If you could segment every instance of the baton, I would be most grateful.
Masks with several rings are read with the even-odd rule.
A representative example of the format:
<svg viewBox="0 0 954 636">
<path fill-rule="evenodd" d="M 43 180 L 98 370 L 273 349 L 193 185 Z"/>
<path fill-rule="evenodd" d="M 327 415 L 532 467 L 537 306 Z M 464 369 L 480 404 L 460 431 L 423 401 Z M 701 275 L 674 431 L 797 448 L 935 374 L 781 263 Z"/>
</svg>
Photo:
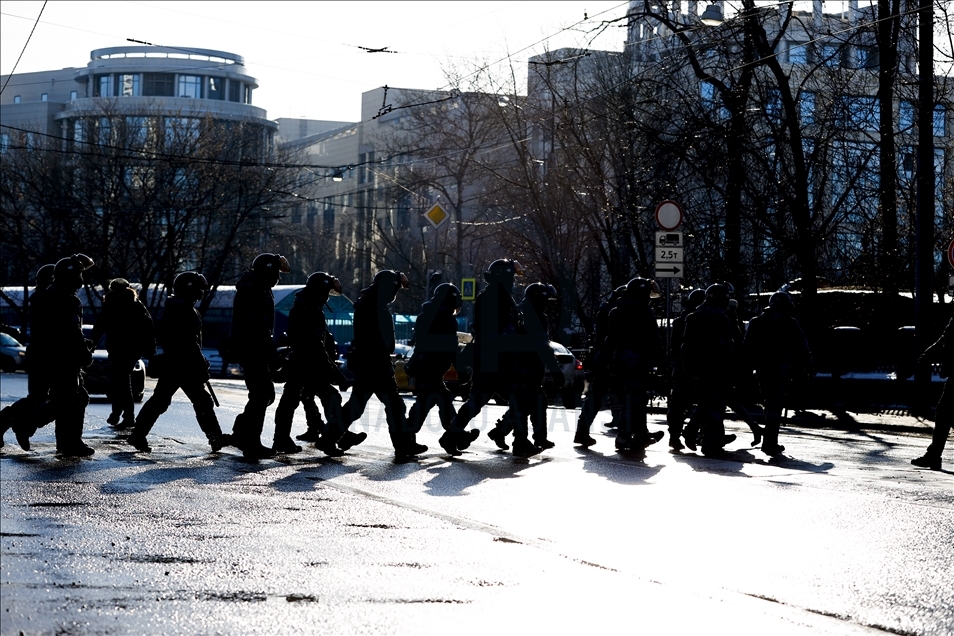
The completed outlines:
<svg viewBox="0 0 954 636">
<path fill-rule="evenodd" d="M 218 400 L 210 382 L 206 380 L 206 385 L 210 393 L 215 406 L 219 408 L 220 404 Z"/>
</svg>

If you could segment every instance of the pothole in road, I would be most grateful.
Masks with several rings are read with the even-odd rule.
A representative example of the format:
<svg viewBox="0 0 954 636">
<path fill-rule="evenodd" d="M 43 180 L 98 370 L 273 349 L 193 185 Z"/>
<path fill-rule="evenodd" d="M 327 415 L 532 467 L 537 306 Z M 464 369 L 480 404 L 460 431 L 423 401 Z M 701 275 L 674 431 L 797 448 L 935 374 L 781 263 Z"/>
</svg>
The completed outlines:
<svg viewBox="0 0 954 636">
<path fill-rule="evenodd" d="M 28 504 L 29 507 L 47 507 L 51 508 L 70 507 L 85 507 L 91 504 L 84 502 L 36 502 Z"/>
</svg>

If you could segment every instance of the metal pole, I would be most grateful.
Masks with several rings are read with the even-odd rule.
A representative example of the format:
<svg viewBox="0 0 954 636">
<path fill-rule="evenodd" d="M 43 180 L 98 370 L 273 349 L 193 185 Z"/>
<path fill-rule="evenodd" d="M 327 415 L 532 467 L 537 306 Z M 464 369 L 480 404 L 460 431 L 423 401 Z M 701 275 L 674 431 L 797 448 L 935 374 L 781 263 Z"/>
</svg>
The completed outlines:
<svg viewBox="0 0 954 636">
<path fill-rule="evenodd" d="M 931 343 L 931 314 L 933 295 L 934 254 L 935 178 L 933 128 L 934 96 L 933 98 L 933 0 L 919 0 L 919 40 L 918 47 L 919 69 L 917 204 L 916 208 L 915 311 L 915 344 L 917 352 L 923 352 Z M 930 369 L 919 364 L 915 374 L 917 405 L 924 408 L 930 379 Z"/>
</svg>

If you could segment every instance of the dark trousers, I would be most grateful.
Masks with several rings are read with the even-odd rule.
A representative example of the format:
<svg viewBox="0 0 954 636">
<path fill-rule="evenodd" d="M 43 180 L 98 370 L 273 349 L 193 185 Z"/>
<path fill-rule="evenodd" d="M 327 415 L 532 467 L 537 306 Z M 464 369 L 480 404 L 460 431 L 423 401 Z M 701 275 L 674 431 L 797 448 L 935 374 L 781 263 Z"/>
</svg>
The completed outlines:
<svg viewBox="0 0 954 636">
<path fill-rule="evenodd" d="M 757 376 L 760 392 L 763 402 L 765 424 L 764 439 L 764 444 L 768 446 L 774 446 L 778 444 L 778 440 L 784 402 L 790 382 L 790 377 L 786 374 L 774 369 L 758 369 Z"/>
<path fill-rule="evenodd" d="M 83 445 L 82 436 L 86 407 L 89 402 L 89 397 L 83 385 L 81 371 L 68 368 L 51 371 L 48 376 L 50 401 L 53 407 L 55 426 L 55 435 L 57 448 L 61 450 L 68 449 Z"/>
<path fill-rule="evenodd" d="M 291 431 L 295 411 L 300 403 L 304 405 L 308 430 L 315 429 L 318 434 L 326 434 L 329 428 L 343 431 L 342 425 L 343 413 L 340 393 L 330 384 L 317 375 L 304 372 L 296 372 L 285 384 L 275 414 L 275 426 L 274 441 L 277 442 L 291 439 Z M 325 425 L 314 401 L 316 395 L 321 402 L 329 423 Z"/>
<path fill-rule="evenodd" d="M 138 437 L 145 437 L 151 430 L 157 420 L 170 406 L 175 393 L 181 388 L 192 404 L 200 428 L 210 441 L 223 435 L 214 410 L 214 402 L 204 383 L 200 381 L 184 382 L 174 375 L 163 375 L 157 382 L 155 389 L 150 397 L 143 405 L 137 418 L 133 434 Z"/>
<path fill-rule="evenodd" d="M 245 382 L 248 392 L 248 399 L 243 412 L 238 415 L 235 420 L 232 433 L 237 445 L 241 448 L 247 443 L 260 444 L 267 409 L 275 400 L 275 388 L 273 384 L 267 362 L 255 360 L 242 360 L 241 364 L 243 368 Z"/>
<path fill-rule="evenodd" d="M 686 427 L 684 435 L 687 439 L 694 439 L 700 429 L 703 433 L 703 450 L 710 449 L 722 449 L 725 435 L 724 421 L 728 391 L 727 379 L 713 376 L 707 376 L 693 379 L 691 386 L 697 404 Z"/>
<path fill-rule="evenodd" d="M 509 413 L 509 419 L 513 428 L 515 441 L 528 441 L 528 419 L 530 411 L 530 402 L 526 394 L 518 389 L 514 384 L 500 381 L 488 382 L 475 379 L 470 395 L 467 400 L 461 407 L 448 429 L 448 433 L 459 433 L 465 430 L 469 422 L 473 420 L 483 407 L 487 405 L 495 394 L 508 399 Z"/>
<path fill-rule="evenodd" d="M 648 396 L 645 382 L 639 382 L 631 378 L 617 384 L 615 393 L 620 396 L 622 404 L 621 414 L 618 424 L 618 435 L 626 438 L 645 439 L 649 436 L 647 424 L 648 408 L 647 410 Z"/>
<path fill-rule="evenodd" d="M 48 374 L 37 367 L 29 371 L 28 380 L 28 396 L 16 401 L 8 407 L 0 412 L 0 436 L 13 426 L 29 428 L 29 437 L 33 434 L 35 430 L 54 421 L 56 415 L 55 406 L 49 399 L 50 386 Z"/>
<path fill-rule="evenodd" d="M 581 409 L 576 432 L 577 436 L 589 434 L 592 424 L 600 410 L 604 407 L 604 402 L 609 400 L 611 407 L 616 407 L 620 407 L 619 396 L 611 392 L 608 379 L 603 374 L 594 375 L 590 381 Z M 614 413 L 614 421 L 616 419 L 615 414 L 619 412 L 618 408 Z"/>
<path fill-rule="evenodd" d="M 453 406 L 453 394 L 445 387 L 442 376 L 415 378 L 415 394 L 416 400 L 409 411 L 408 420 L 413 432 L 418 433 L 422 428 L 427 415 L 433 407 L 437 406 L 441 424 L 445 431 L 448 430 L 457 413 Z"/>
<path fill-rule="evenodd" d="M 674 373 L 669 397 L 667 401 L 667 425 L 671 438 L 677 438 L 681 435 L 691 403 L 686 379 L 682 374 Z"/>
<path fill-rule="evenodd" d="M 123 419 L 133 420 L 135 416 L 134 403 L 132 392 L 132 373 L 139 357 L 109 353 L 109 358 L 111 373 L 111 380 L 109 395 L 113 414 L 122 415 Z"/>
<path fill-rule="evenodd" d="M 950 385 L 950 379 L 947 379 L 943 388 L 941 396 L 936 408 L 935 423 L 932 439 L 932 441 L 927 450 L 927 455 L 933 457 L 940 457 L 943 452 L 953 424 L 954 424 L 954 392 Z"/>
<path fill-rule="evenodd" d="M 525 414 L 529 419 L 530 425 L 532 429 L 534 442 L 542 442 L 547 440 L 548 433 L 547 410 L 547 398 L 541 383 L 533 386 L 528 386 L 523 389 L 525 407 L 529 411 Z M 495 425 L 496 429 L 502 438 L 514 430 L 519 421 L 520 416 L 519 412 L 514 418 L 513 410 L 509 409 Z"/>
<path fill-rule="evenodd" d="M 384 405 L 390 437 L 393 445 L 396 449 L 404 445 L 413 436 L 413 432 L 407 422 L 404 401 L 399 392 L 393 376 L 385 376 L 381 374 L 366 374 L 356 373 L 350 400 L 343 406 L 344 416 L 344 421 L 339 433 L 343 434 L 352 423 L 361 417 L 372 395 L 376 396 Z M 329 430 L 333 434 L 337 433 L 329 422 Z"/>
</svg>

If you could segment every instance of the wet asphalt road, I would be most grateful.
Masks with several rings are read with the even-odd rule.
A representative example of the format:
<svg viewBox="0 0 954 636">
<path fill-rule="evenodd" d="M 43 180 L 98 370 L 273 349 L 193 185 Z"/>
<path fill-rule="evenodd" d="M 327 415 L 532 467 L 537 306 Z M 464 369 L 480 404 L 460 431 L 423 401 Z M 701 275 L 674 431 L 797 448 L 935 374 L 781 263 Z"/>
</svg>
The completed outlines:
<svg viewBox="0 0 954 636">
<path fill-rule="evenodd" d="M 916 470 L 907 462 L 924 451 L 929 428 L 908 417 L 863 418 L 851 433 L 837 428 L 785 428 L 786 457 L 770 461 L 749 446 L 745 425 L 727 423 L 739 436 L 731 458 L 717 460 L 656 444 L 642 460 L 618 456 L 604 427 L 594 427 L 598 444 L 586 452 L 571 445 L 578 411 L 550 410 L 551 437 L 558 446 L 538 457 L 516 461 L 482 436 L 462 458 L 448 459 L 436 444 L 439 426 L 433 413 L 420 439 L 433 449 L 416 462 L 394 464 L 381 406 L 375 400 L 352 430 L 368 430 L 369 441 L 333 460 L 310 448 L 296 455 L 249 464 L 233 448 L 211 455 L 182 394 L 152 430 L 150 456 L 135 452 L 105 421 L 110 405 L 96 398 L 86 413 L 86 439 L 98 452 L 88 460 L 56 459 L 51 426 L 38 432 L 32 453 L 23 453 L 8 432 L 0 463 L 0 634 L 216 634 L 578 632 L 709 634 L 954 634 L 954 478 L 950 446 L 942 472 Z M 244 404 L 243 384 L 219 380 L 220 419 L 226 431 Z M 26 392 L 26 376 L 3 374 L 0 401 L 5 406 Z M 486 431 L 504 408 L 491 405 L 476 422 Z M 662 415 L 652 415 L 651 430 L 664 428 Z M 306 428 L 299 410 L 294 434 Z"/>
</svg>

